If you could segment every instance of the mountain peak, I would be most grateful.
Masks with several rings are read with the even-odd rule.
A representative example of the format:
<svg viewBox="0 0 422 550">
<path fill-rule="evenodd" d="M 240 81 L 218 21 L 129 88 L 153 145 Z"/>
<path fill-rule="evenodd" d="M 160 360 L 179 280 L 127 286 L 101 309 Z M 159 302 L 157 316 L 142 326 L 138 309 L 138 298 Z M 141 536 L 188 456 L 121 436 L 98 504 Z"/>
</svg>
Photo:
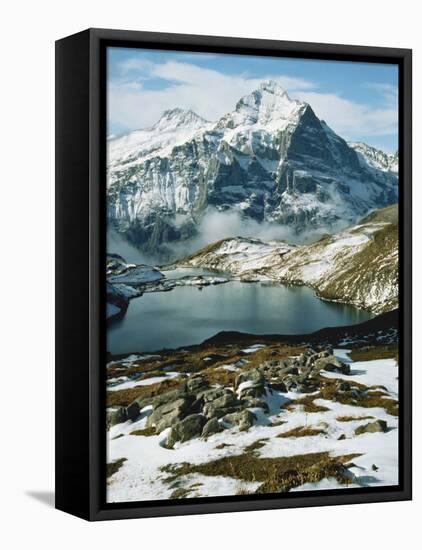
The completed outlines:
<svg viewBox="0 0 422 550">
<path fill-rule="evenodd" d="M 165 110 L 158 121 L 154 126 L 159 129 L 170 128 L 175 128 L 181 126 L 192 126 L 199 127 L 208 122 L 190 109 L 176 108 Z"/>
<path fill-rule="evenodd" d="M 283 97 L 291 101 L 291 100 L 287 93 L 284 89 L 279 83 L 274 80 L 266 80 L 268 81 L 264 81 L 260 84 L 259 89 L 261 92 L 265 92 L 282 97 Z"/>
<path fill-rule="evenodd" d="M 395 153 L 387 153 L 381 150 L 371 146 L 363 142 L 349 142 L 348 145 L 358 153 L 358 156 L 362 161 L 370 166 L 383 171 L 398 173 L 398 164 L 399 160 L 398 155 L 398 151 Z"/>
<path fill-rule="evenodd" d="M 304 104 L 296 100 L 292 100 L 282 86 L 276 80 L 267 80 L 260 83 L 258 87 L 250 93 L 242 97 L 237 103 L 234 111 L 224 116 L 218 123 L 218 127 L 226 127 L 232 129 L 241 126 L 247 126 L 256 125 L 275 129 L 284 127 L 291 118 L 296 116 L 299 110 Z"/>
</svg>

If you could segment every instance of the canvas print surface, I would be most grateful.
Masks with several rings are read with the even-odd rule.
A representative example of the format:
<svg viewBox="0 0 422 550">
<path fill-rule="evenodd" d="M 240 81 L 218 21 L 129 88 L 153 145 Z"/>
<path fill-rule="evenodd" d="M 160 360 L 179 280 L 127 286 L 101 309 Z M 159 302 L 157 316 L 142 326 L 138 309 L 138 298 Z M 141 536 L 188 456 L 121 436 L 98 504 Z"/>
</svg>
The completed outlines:
<svg viewBox="0 0 422 550">
<path fill-rule="evenodd" d="M 396 65 L 214 54 L 109 47 L 107 51 L 107 325 L 106 403 L 107 411 L 107 501 L 111 503 L 275 493 L 287 496 L 289 492 L 393 486 L 398 484 L 398 386 L 399 382 L 398 331 L 398 70 Z"/>
</svg>

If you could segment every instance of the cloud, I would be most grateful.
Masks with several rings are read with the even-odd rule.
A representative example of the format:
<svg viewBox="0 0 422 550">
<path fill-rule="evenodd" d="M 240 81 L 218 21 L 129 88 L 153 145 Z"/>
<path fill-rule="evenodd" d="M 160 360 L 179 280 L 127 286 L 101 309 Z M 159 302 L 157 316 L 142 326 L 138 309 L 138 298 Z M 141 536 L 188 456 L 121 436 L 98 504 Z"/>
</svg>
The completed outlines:
<svg viewBox="0 0 422 550">
<path fill-rule="evenodd" d="M 176 107 L 191 109 L 207 120 L 214 121 L 233 109 L 239 99 L 257 88 L 262 81 L 270 79 L 278 81 L 294 98 L 310 103 L 319 118 L 324 119 L 335 131 L 348 140 L 364 139 L 373 136 L 384 136 L 397 134 L 398 121 L 397 88 L 389 84 L 381 83 L 368 83 L 367 87 L 378 93 L 379 101 L 376 106 L 347 99 L 338 94 L 321 91 L 316 83 L 299 77 L 271 74 L 258 79 L 246 74 L 228 74 L 212 69 L 201 67 L 193 63 L 174 61 L 158 63 L 138 58 L 128 58 L 116 66 L 109 84 L 108 99 L 109 119 L 118 131 L 122 129 L 131 130 L 149 126 L 157 121 L 164 110 Z"/>
<path fill-rule="evenodd" d="M 238 236 L 243 237 L 255 238 L 265 241 L 281 241 L 293 244 L 313 243 L 326 233 L 342 229 L 346 226 L 346 222 L 341 222 L 333 227 L 329 227 L 309 230 L 298 234 L 290 227 L 268 222 L 259 222 L 250 218 L 245 218 L 237 211 L 219 211 L 212 207 L 208 207 L 197 229 L 198 233 L 195 237 L 185 241 L 172 244 L 172 250 L 171 254 L 173 258 L 179 258 L 197 251 L 213 242 Z"/>
<path fill-rule="evenodd" d="M 374 108 L 368 105 L 351 101 L 343 98 L 335 94 L 314 92 L 298 91 L 296 95 L 297 98 L 310 104 L 318 117 L 326 121 L 338 134 L 347 139 L 355 139 L 360 136 L 374 136 L 387 135 L 397 133 L 398 121 L 398 116 L 397 101 L 393 104 L 391 94 L 386 101 L 385 95 L 381 98 L 380 107 Z"/>
<path fill-rule="evenodd" d="M 229 75 L 213 70 L 200 67 L 194 64 L 174 61 L 163 63 L 156 63 L 135 59 L 128 59 L 120 64 L 118 76 L 109 81 L 108 98 L 109 120 L 120 127 L 134 129 L 150 126 L 158 120 L 164 110 L 176 107 L 191 109 L 207 120 L 214 121 L 233 109 L 238 100 L 258 87 L 263 80 L 271 79 L 276 81 L 288 91 L 314 89 L 316 84 L 301 78 L 294 78 L 282 75 L 271 75 L 261 78 L 252 78 L 247 75 Z M 164 85 L 159 89 L 150 89 L 144 85 L 147 79 L 161 79 Z"/>
</svg>

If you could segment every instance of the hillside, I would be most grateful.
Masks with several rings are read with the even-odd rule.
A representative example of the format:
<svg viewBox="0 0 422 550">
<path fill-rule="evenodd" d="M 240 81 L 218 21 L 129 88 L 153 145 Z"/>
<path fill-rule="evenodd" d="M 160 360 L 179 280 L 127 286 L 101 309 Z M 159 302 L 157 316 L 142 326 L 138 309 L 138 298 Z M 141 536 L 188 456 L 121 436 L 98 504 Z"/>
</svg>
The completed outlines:
<svg viewBox="0 0 422 550">
<path fill-rule="evenodd" d="M 306 285 L 314 288 L 319 296 L 327 300 L 349 303 L 376 313 L 390 311 L 398 307 L 398 213 L 397 204 L 384 209 L 373 212 L 356 225 L 344 231 L 332 235 L 328 235 L 311 245 L 293 246 L 274 241 L 265 243 L 257 239 L 248 239 L 237 237 L 220 241 L 201 250 L 178 263 L 177 265 L 201 267 L 227 272 L 243 280 L 272 280 L 283 283 Z"/>
</svg>

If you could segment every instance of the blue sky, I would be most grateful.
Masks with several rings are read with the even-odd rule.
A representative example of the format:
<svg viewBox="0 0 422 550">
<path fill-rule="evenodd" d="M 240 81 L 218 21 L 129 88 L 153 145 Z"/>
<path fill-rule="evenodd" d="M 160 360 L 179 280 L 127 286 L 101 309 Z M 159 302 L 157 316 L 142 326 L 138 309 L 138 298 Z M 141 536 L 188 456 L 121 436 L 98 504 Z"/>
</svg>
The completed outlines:
<svg viewBox="0 0 422 550">
<path fill-rule="evenodd" d="M 287 90 L 291 97 L 310 103 L 317 115 L 328 123 L 336 132 L 347 140 L 362 141 L 389 152 L 397 150 L 397 123 L 398 117 L 397 94 L 398 70 L 396 65 L 326 61 L 217 54 L 191 53 L 125 48 L 108 48 L 108 134 L 117 134 L 152 125 L 166 109 L 177 107 L 190 108 L 208 120 L 216 120 L 234 107 L 239 98 L 255 89 L 262 80 L 275 79 Z"/>
</svg>

